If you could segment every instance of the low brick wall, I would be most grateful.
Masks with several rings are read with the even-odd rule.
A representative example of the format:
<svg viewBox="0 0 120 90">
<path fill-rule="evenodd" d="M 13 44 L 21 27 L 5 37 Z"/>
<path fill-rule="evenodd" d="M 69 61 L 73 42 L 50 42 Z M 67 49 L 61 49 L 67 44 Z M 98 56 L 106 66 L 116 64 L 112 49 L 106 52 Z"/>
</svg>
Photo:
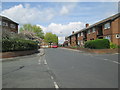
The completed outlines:
<svg viewBox="0 0 120 90">
<path fill-rule="evenodd" d="M 36 53 L 40 51 L 36 50 L 29 50 L 27 51 L 18 51 L 8 52 L 4 52 L 0 53 L 1 54 L 2 54 L 0 57 L 1 58 L 8 58 L 20 56 L 30 55 Z"/>
<path fill-rule="evenodd" d="M 82 48 L 75 48 L 77 50 L 79 50 L 92 53 L 120 53 L 120 48 L 118 49 L 119 48 L 115 49 L 94 49 Z M 65 48 L 75 49 L 74 48 L 68 47 Z"/>
</svg>

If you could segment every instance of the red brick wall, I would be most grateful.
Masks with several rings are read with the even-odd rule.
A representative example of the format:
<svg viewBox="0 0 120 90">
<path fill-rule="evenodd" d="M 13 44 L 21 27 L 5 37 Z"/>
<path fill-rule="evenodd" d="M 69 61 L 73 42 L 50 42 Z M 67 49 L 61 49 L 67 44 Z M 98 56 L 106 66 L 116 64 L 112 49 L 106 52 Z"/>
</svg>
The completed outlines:
<svg viewBox="0 0 120 90">
<path fill-rule="evenodd" d="M 76 38 L 74 34 L 72 37 L 71 35 L 71 46 L 76 46 Z"/>
<path fill-rule="evenodd" d="M 88 40 L 95 39 L 93 40 L 97 39 L 97 29 L 96 32 L 92 32 L 92 29 L 90 29 L 90 34 L 87 33 L 87 40 Z"/>
<path fill-rule="evenodd" d="M 112 42 L 120 46 L 120 38 L 116 38 L 116 34 L 120 34 L 120 17 L 116 19 L 111 23 L 112 38 Z"/>
</svg>

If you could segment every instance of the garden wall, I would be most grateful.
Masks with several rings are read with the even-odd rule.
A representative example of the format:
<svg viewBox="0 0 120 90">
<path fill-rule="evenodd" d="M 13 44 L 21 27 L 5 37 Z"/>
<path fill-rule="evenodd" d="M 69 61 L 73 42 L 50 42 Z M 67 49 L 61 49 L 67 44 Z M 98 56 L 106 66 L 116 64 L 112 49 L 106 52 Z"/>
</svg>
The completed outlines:
<svg viewBox="0 0 120 90">
<path fill-rule="evenodd" d="M 30 50 L 26 51 L 18 51 L 6 52 L 0 53 L 1 54 L 2 54 L 0 57 L 0 58 L 10 58 L 20 56 L 30 55 L 36 53 L 40 51 L 37 50 Z M 1 56 L 2 56 L 3 57 L 1 57 Z"/>
</svg>

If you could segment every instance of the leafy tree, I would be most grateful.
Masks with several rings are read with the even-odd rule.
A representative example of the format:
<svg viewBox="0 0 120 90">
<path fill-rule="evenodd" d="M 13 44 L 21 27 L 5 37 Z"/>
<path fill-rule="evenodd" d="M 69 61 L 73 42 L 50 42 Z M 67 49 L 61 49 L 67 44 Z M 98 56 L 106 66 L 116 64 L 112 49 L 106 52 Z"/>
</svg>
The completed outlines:
<svg viewBox="0 0 120 90">
<path fill-rule="evenodd" d="M 44 34 L 42 30 L 39 26 L 28 24 L 24 24 L 23 27 L 20 28 L 20 32 L 25 31 L 31 32 L 35 33 L 36 36 L 42 38 L 44 38 Z"/>
<path fill-rule="evenodd" d="M 46 33 L 44 37 L 45 42 L 48 43 L 56 43 L 57 45 L 58 41 L 58 36 L 56 34 L 52 34 L 51 32 L 47 33 Z"/>
</svg>

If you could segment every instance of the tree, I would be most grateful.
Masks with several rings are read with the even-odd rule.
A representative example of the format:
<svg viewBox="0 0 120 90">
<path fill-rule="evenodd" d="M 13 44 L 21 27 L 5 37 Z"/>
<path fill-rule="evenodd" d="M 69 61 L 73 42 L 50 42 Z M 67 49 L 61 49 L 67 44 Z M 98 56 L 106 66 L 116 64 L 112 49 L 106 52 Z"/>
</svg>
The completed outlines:
<svg viewBox="0 0 120 90">
<path fill-rule="evenodd" d="M 58 36 L 56 34 L 52 34 L 51 32 L 47 33 L 46 33 L 44 37 L 44 41 L 47 43 L 54 43 L 58 44 Z"/>
<path fill-rule="evenodd" d="M 20 28 L 20 32 L 25 31 L 35 33 L 35 37 L 36 36 L 43 39 L 44 38 L 44 34 L 42 30 L 39 26 L 28 24 L 24 24 L 23 27 Z"/>
</svg>

